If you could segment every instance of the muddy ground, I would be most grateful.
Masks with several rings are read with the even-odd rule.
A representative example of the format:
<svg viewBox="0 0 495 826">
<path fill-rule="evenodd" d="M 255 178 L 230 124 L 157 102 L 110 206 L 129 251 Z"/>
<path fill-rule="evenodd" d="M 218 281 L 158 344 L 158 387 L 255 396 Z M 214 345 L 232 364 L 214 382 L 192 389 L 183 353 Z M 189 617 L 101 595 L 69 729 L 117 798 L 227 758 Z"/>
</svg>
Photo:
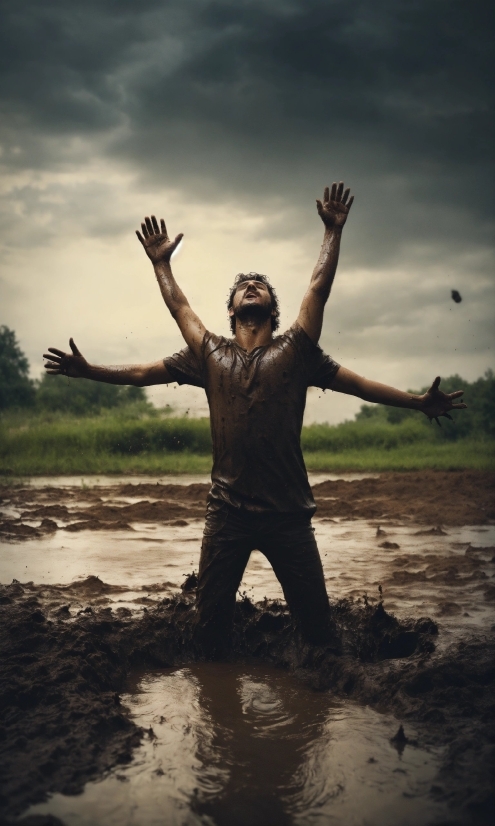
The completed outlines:
<svg viewBox="0 0 495 826">
<path fill-rule="evenodd" d="M 93 577 L 64 586 L 14 583 L 0 587 L 1 720 L 0 725 L 0 821 L 13 823 L 29 804 L 44 799 L 49 792 L 78 793 L 85 783 L 116 764 L 128 762 L 145 733 L 131 721 L 118 700 L 131 669 L 173 666 L 197 658 L 190 639 L 194 610 L 194 578 L 189 579 L 181 595 L 166 597 L 137 615 L 125 607 L 111 609 L 104 596 L 116 588 Z M 238 604 L 235 628 L 235 656 L 260 658 L 289 669 L 314 686 L 394 714 L 407 735 L 409 724 L 420 732 L 421 744 L 447 747 L 443 767 L 430 793 L 450 802 L 453 823 L 480 824 L 493 822 L 495 751 L 495 644 L 492 633 L 472 628 L 468 635 L 441 640 L 436 623 L 427 617 L 399 621 L 380 603 L 346 599 L 332 605 L 345 652 L 337 658 L 320 649 L 307 647 L 295 633 L 285 608 L 278 602 L 252 603 L 247 598 Z M 119 486 L 120 505 L 110 502 L 107 489 L 11 488 L 5 491 L 1 530 L 5 541 L 30 541 L 55 531 L 129 529 L 138 521 L 179 523 L 203 515 L 207 486 L 145 485 Z M 488 473 L 382 474 L 381 478 L 323 483 L 314 487 L 320 518 L 398 519 L 416 524 L 427 535 L 449 525 L 481 525 L 495 522 L 494 477 Z M 479 578 L 479 598 L 490 603 L 494 598 L 493 579 L 482 572 L 488 549 L 467 548 L 457 572 L 437 570 L 431 575 Z M 56 821 L 28 818 L 20 822 L 42 824 Z M 418 576 L 398 567 L 397 576 Z M 75 615 L 68 607 L 75 602 L 81 607 Z M 399 738 L 398 749 L 408 745 Z"/>
<path fill-rule="evenodd" d="M 118 529 L 131 530 L 132 522 L 173 522 L 203 516 L 209 486 L 205 484 L 180 485 L 147 483 L 123 485 L 107 488 L 98 487 L 77 489 L 55 487 L 37 488 L 12 487 L 0 492 L 0 508 L 3 500 L 15 514 L 0 517 L 0 538 L 35 538 L 54 531 L 63 523 L 63 529 L 69 531 Z M 495 521 L 495 475 L 486 472 L 466 471 L 457 472 L 424 471 L 405 473 L 383 473 L 379 477 L 350 481 L 326 481 L 313 486 L 318 518 L 406 519 L 422 524 L 447 525 L 480 525 Z M 118 506 L 106 501 L 116 489 L 120 498 L 130 497 L 140 499 L 135 502 Z M 26 523 L 41 519 L 41 524 L 35 527 Z"/>
</svg>

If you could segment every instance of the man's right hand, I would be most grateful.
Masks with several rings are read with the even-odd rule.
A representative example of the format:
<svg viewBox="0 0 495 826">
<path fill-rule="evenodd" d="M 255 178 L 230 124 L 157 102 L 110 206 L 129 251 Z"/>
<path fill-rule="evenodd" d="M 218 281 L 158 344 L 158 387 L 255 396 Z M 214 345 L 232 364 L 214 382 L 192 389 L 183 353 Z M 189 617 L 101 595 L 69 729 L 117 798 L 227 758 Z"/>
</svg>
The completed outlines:
<svg viewBox="0 0 495 826">
<path fill-rule="evenodd" d="M 142 233 L 136 231 L 137 236 L 145 250 L 146 253 L 154 265 L 163 262 L 169 263 L 173 253 L 178 246 L 183 237 L 183 233 L 179 233 L 174 240 L 170 240 L 168 236 L 165 223 L 163 217 L 160 221 L 160 228 L 155 216 L 146 217 L 141 225 Z"/>
<path fill-rule="evenodd" d="M 324 224 L 327 229 L 342 228 L 346 222 L 348 214 L 354 200 L 354 196 L 349 197 L 351 189 L 347 188 L 344 192 L 344 183 L 340 182 L 338 185 L 334 182 L 330 191 L 326 186 L 324 192 L 323 202 L 317 199 L 317 210 Z"/>
<path fill-rule="evenodd" d="M 50 347 L 48 349 L 49 353 L 44 354 L 43 358 L 48 360 L 44 365 L 47 374 L 52 375 L 63 375 L 75 378 L 88 378 L 89 366 L 86 360 L 79 351 L 72 338 L 70 338 L 69 343 L 73 354 L 68 354 L 56 348 Z"/>
</svg>

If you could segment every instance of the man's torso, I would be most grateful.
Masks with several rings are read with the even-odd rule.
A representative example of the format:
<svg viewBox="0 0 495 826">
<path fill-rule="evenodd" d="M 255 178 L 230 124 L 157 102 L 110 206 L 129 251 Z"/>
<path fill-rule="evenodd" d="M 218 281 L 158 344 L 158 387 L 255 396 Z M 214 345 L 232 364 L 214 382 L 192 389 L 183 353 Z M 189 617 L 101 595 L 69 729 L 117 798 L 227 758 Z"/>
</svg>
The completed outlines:
<svg viewBox="0 0 495 826">
<path fill-rule="evenodd" d="M 164 361 L 171 376 L 180 383 L 189 383 L 204 387 L 209 401 L 213 452 L 212 486 L 209 497 L 209 508 L 214 510 L 225 504 L 245 510 L 259 512 L 299 512 L 311 515 L 315 509 L 302 454 L 300 439 L 308 385 L 315 383 L 319 386 L 330 386 L 339 366 L 313 344 L 303 330 L 296 324 L 286 333 L 273 339 L 270 344 L 247 353 L 235 341 L 207 333 L 204 340 L 201 359 L 196 359 L 188 349 Z"/>
</svg>

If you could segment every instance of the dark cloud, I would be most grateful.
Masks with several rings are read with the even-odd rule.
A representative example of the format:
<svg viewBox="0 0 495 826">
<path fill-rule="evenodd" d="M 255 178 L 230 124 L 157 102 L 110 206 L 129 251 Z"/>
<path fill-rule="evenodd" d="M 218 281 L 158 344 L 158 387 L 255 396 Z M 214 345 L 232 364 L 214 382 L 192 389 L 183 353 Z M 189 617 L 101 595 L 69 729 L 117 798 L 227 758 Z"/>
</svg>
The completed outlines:
<svg viewBox="0 0 495 826">
<path fill-rule="evenodd" d="M 491 244 L 491 187 L 493 120 L 491 105 L 491 3 L 480 0 L 291 0 L 231 0 L 227 2 L 164 0 L 92 0 L 83 4 L 74 0 L 26 0 L 21 4 L 5 3 L 0 48 L 3 163 L 12 169 L 72 170 L 96 157 L 116 160 L 135 173 L 145 187 L 176 186 L 196 201 L 235 201 L 253 208 L 258 204 L 274 214 L 264 231 L 272 237 L 299 234 L 313 243 L 319 228 L 313 213 L 314 200 L 325 183 L 341 177 L 351 184 L 357 196 L 346 244 L 347 263 L 389 267 L 406 256 L 413 262 L 427 246 L 430 260 Z M 89 204 L 97 201 L 106 185 L 104 180 L 70 208 L 97 232 L 118 232 L 118 218 L 96 216 Z M 18 194 L 25 214 L 38 208 L 45 195 L 28 184 Z M 67 203 L 52 203 L 53 226 L 67 215 Z"/>
</svg>

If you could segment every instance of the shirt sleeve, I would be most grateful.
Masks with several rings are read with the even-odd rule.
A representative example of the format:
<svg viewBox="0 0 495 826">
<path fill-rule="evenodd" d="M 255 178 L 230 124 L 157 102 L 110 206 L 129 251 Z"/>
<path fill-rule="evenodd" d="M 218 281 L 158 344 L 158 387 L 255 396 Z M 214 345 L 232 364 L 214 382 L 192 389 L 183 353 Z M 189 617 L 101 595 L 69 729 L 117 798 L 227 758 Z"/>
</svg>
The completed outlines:
<svg viewBox="0 0 495 826">
<path fill-rule="evenodd" d="M 331 357 L 326 354 L 318 346 L 319 354 L 318 364 L 315 367 L 311 382 L 308 386 L 314 386 L 323 389 L 331 389 L 335 377 L 340 367 L 340 364 L 334 361 Z"/>
<path fill-rule="evenodd" d="M 185 384 L 205 388 L 203 366 L 199 359 L 192 352 L 188 346 L 177 353 L 163 360 L 165 366 L 173 382 L 177 382 L 180 385 Z"/>
<path fill-rule="evenodd" d="M 305 366 L 308 386 L 314 386 L 324 389 L 330 389 L 334 379 L 341 365 L 335 361 L 329 356 L 323 352 L 319 345 L 314 344 L 302 327 L 296 322 L 290 330 L 289 333 L 303 360 Z"/>
</svg>

